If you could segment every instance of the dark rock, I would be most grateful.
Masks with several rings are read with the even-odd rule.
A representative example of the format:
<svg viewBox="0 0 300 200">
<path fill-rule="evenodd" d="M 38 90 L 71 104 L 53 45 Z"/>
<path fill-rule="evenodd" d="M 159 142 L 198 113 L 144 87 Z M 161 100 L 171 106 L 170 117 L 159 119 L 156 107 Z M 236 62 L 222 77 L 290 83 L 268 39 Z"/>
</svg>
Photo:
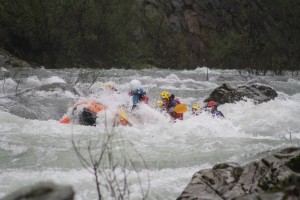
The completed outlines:
<svg viewBox="0 0 300 200">
<path fill-rule="evenodd" d="M 243 86 L 240 86 L 236 88 L 232 88 L 229 84 L 222 84 L 222 85 L 214 90 L 207 99 L 203 100 L 206 102 L 211 101 L 215 101 L 219 103 L 220 104 L 228 103 L 232 103 L 243 100 L 246 98 L 252 99 L 256 103 L 261 103 L 266 102 L 272 100 L 279 95 L 277 93 L 275 90 L 268 86 L 259 84 L 255 84 Z"/>
<path fill-rule="evenodd" d="M 7 52 L 3 50 L 1 50 L 0 53 L 0 67 L 9 67 L 7 66 L 12 67 L 10 66 L 17 67 L 30 67 L 30 64 L 29 64 L 25 61 L 18 58 Z"/>
<path fill-rule="evenodd" d="M 280 200 L 287 199 L 300 199 L 300 177 L 299 170 L 300 148 L 287 148 L 271 156 L 268 156 L 258 161 L 252 162 L 242 167 L 235 163 L 224 163 L 216 165 L 211 169 L 201 170 L 194 174 L 189 184 L 184 190 L 177 200 L 185 200 L 190 199 L 197 200 L 220 199 L 224 200 L 229 199 L 250 200 L 259 199 L 270 200 L 276 199 Z"/>
<path fill-rule="evenodd" d="M 282 200 L 284 196 L 284 193 L 283 192 L 279 192 L 277 193 L 270 193 L 256 194 L 252 194 L 241 197 L 235 198 L 235 200 Z"/>
<path fill-rule="evenodd" d="M 4 55 L 0 55 L 0 67 L 3 67 L 5 65 L 6 61 L 5 60 L 5 56 Z"/>
<path fill-rule="evenodd" d="M 27 186 L 16 191 L 2 198 L 1 200 L 24 200 L 28 199 L 33 200 L 73 200 L 74 198 L 74 192 L 71 186 L 62 186 L 56 185 L 50 182 L 42 182 L 35 185 L 29 186 Z"/>
</svg>

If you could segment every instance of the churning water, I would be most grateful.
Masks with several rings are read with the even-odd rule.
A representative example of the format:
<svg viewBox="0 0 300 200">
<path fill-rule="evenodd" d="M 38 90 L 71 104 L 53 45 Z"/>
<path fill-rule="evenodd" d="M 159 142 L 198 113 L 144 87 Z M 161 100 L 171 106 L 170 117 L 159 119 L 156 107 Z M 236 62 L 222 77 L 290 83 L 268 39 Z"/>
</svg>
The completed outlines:
<svg viewBox="0 0 300 200">
<path fill-rule="evenodd" d="M 121 160 L 125 157 L 133 164 L 126 169 L 131 173 L 128 177 L 128 186 L 130 190 L 130 199 L 141 199 L 141 187 L 145 190 L 149 187 L 149 193 L 146 199 L 176 199 L 188 183 L 195 172 L 201 169 L 208 168 L 218 163 L 232 161 L 244 164 L 267 155 L 273 150 L 290 146 L 299 146 L 300 134 L 300 77 L 289 74 L 280 77 L 269 75 L 265 76 L 241 75 L 236 70 L 208 70 L 204 68 L 177 71 L 173 70 L 148 69 L 139 71 L 133 70 L 111 69 L 112 70 L 72 69 L 53 70 L 47 69 L 25 69 L 21 71 L 13 68 L 1 68 L 0 91 L 0 198 L 20 187 L 48 180 L 61 184 L 72 185 L 76 193 L 76 199 L 98 199 L 93 175 L 86 170 L 79 161 L 72 145 L 72 141 L 82 141 L 82 149 L 91 140 L 95 142 L 95 138 L 102 138 L 106 133 L 105 129 L 111 127 L 110 119 L 112 114 L 108 112 L 104 115 L 100 115 L 96 127 L 60 124 L 59 121 L 68 108 L 81 99 L 87 98 L 96 100 L 104 104 L 113 112 L 115 107 L 123 104 L 130 107 L 131 102 L 128 93 L 130 80 L 137 79 L 141 81 L 150 98 L 149 106 L 143 105 L 137 110 L 132 119 L 133 127 L 117 127 L 113 129 L 114 134 L 114 159 Z M 170 123 L 168 117 L 156 110 L 153 106 L 161 91 L 169 91 L 189 106 L 197 101 L 201 104 L 211 91 L 223 83 L 228 83 L 232 86 L 254 83 L 266 84 L 274 88 L 279 95 L 275 100 L 256 105 L 250 100 L 218 106 L 227 119 L 214 119 L 206 113 L 192 118 L 190 111 L 185 113 L 184 120 L 176 123 Z M 110 81 L 115 83 L 119 93 L 112 93 L 103 89 L 103 83 Z M 66 88 L 61 87 L 65 82 L 71 86 Z M 207 70 L 209 75 L 209 81 L 205 81 Z M 102 144 L 99 140 L 99 150 Z"/>
</svg>

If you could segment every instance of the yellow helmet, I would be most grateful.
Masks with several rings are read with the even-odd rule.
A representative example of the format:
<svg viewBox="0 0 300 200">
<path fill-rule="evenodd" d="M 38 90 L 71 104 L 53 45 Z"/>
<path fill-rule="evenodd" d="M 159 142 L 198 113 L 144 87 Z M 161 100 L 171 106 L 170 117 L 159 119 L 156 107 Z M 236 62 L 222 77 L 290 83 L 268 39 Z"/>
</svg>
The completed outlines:
<svg viewBox="0 0 300 200">
<path fill-rule="evenodd" d="M 105 83 L 104 84 L 104 88 L 107 89 L 114 89 L 115 85 L 113 82 L 107 82 Z"/>
<path fill-rule="evenodd" d="M 170 97 L 170 93 L 166 91 L 162 91 L 164 92 L 161 92 L 160 97 L 163 99 L 169 99 Z"/>
<path fill-rule="evenodd" d="M 194 103 L 192 108 L 198 110 L 202 107 L 201 106 L 199 103 L 195 103 L 195 105 Z"/>
<path fill-rule="evenodd" d="M 156 100 L 156 106 L 158 107 L 162 107 L 163 105 L 163 101 L 159 99 L 160 100 Z"/>
</svg>

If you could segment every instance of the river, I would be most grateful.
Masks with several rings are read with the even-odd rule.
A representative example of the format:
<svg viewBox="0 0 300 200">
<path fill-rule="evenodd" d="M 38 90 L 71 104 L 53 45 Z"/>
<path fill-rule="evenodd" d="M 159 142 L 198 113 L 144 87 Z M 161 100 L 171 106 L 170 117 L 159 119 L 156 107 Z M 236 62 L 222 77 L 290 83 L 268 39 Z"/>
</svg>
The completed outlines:
<svg viewBox="0 0 300 200">
<path fill-rule="evenodd" d="M 130 191 L 129 199 L 142 199 L 141 187 L 145 191 L 149 188 L 147 200 L 161 200 L 176 199 L 187 185 L 195 172 L 201 169 L 209 168 L 218 163 L 233 161 L 242 165 L 267 155 L 274 150 L 291 146 L 299 146 L 300 136 L 300 77 L 287 72 L 282 76 L 275 76 L 271 74 L 264 76 L 249 75 L 245 71 L 241 74 L 235 70 L 214 70 L 203 67 L 192 70 L 180 70 L 154 69 L 134 70 L 114 69 L 106 70 L 84 69 L 60 69 L 26 68 L 22 70 L 7 67 L 1 69 L 0 90 L 0 198 L 21 187 L 43 181 L 52 181 L 58 184 L 71 185 L 76 193 L 75 200 L 88 199 L 97 199 L 97 194 L 94 177 L 79 161 L 72 144 L 72 140 L 85 151 L 89 141 L 96 142 L 97 147 L 93 146 L 93 153 L 97 154 L 101 146 L 107 132 L 114 133 L 112 151 L 115 160 L 128 160 L 131 164 L 125 167 L 130 174 L 126 175 L 128 187 Z M 225 115 L 226 119 L 215 119 L 206 114 L 192 117 L 189 110 L 185 115 L 183 120 L 172 124 L 168 117 L 154 108 L 155 100 L 159 98 L 160 92 L 165 91 L 172 93 L 184 103 L 190 106 L 198 101 L 203 107 L 203 101 L 210 93 L 214 89 L 224 83 L 229 83 L 232 87 L 253 83 L 265 84 L 274 88 L 278 92 L 278 97 L 266 103 L 256 104 L 249 99 L 231 104 L 220 105 L 219 109 Z M 68 108 L 78 100 L 87 98 L 99 101 L 113 110 L 113 106 L 123 104 L 130 107 L 129 82 L 133 79 L 138 79 L 142 84 L 150 97 L 149 106 L 142 105 L 136 112 L 132 127 L 118 127 L 112 128 L 110 121 L 111 114 L 107 113 L 106 118 L 108 122 L 105 127 L 104 115 L 100 116 L 96 127 L 60 124 L 59 121 Z M 42 86 L 56 83 L 69 84 L 77 91 L 60 89 L 44 90 Z M 103 84 L 108 81 L 114 82 L 119 92 L 113 94 L 103 89 Z M 108 195 L 103 188 L 104 199 L 109 199 Z M 209 80 L 205 80 L 208 71 Z"/>
</svg>

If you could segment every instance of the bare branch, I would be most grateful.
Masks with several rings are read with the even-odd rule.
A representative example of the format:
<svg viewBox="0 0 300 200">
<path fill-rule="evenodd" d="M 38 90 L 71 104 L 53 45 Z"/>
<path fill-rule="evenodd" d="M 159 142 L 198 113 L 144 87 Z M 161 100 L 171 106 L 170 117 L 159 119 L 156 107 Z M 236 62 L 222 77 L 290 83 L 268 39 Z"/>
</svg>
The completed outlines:
<svg viewBox="0 0 300 200">
<path fill-rule="evenodd" d="M 91 165 L 84 157 L 80 152 L 80 148 L 77 148 L 77 147 L 74 141 L 72 141 L 72 144 L 76 154 L 79 159 L 80 162 L 84 168 L 92 174 L 93 174 L 93 171 L 90 170 Z"/>
<path fill-rule="evenodd" d="M 293 138 L 292 133 L 293 135 L 293 131 L 288 130 L 285 132 L 287 132 L 289 136 L 288 135 L 288 139 L 285 135 L 282 136 L 284 140 L 287 140 L 285 141 L 290 142 L 291 145 L 294 145 L 294 141 L 296 143 L 298 147 L 300 146 L 299 141 L 299 139 L 295 138 Z"/>
<path fill-rule="evenodd" d="M 101 133 L 102 138 L 100 136 L 100 132 L 96 140 L 91 137 L 87 138 L 87 149 L 81 149 L 80 146 L 81 145 L 80 140 L 76 143 L 72 132 L 72 144 L 74 148 L 76 155 L 83 167 L 93 174 L 95 178 L 95 181 L 98 197 L 99 200 L 103 200 L 103 189 L 107 190 L 107 191 L 112 199 L 129 199 L 130 191 L 128 180 L 131 170 L 127 170 L 128 166 L 129 167 L 134 170 L 138 179 L 138 183 L 140 186 L 140 191 L 144 200 L 148 194 L 149 189 L 150 185 L 148 181 L 148 187 L 145 192 L 142 185 L 142 181 L 140 177 L 137 169 L 134 165 L 134 162 L 129 159 L 125 147 L 125 141 L 121 135 L 118 137 L 121 137 L 121 140 L 114 140 L 114 137 L 117 135 L 112 128 L 110 132 L 108 128 L 107 118 L 105 116 L 105 125 L 104 129 L 105 133 Z M 115 145 L 119 146 L 120 143 L 123 148 L 118 148 L 119 156 L 122 159 L 116 159 Z M 144 165 L 146 166 L 144 159 L 141 159 Z M 87 154 L 82 154 L 83 150 L 85 150 Z M 140 154 L 137 158 L 142 158 Z"/>
<path fill-rule="evenodd" d="M 94 173 L 96 185 L 98 197 L 99 200 L 103 199 L 102 198 L 102 196 L 100 186 L 98 175 L 98 164 L 96 167 L 94 164 L 93 170 L 94 168 Z"/>
<path fill-rule="evenodd" d="M 92 76 L 92 81 L 89 87 L 87 88 L 90 89 L 93 84 L 94 86 L 94 84 L 97 80 L 100 75 L 100 72 L 96 73 L 93 73 Z"/>
<path fill-rule="evenodd" d="M 20 73 L 19 78 L 17 82 L 17 85 L 15 89 L 15 95 L 17 95 L 18 88 L 20 84 L 23 73 L 22 75 L 22 68 L 20 72 L 19 73 L 19 75 Z"/>
<path fill-rule="evenodd" d="M 4 74 L 3 79 L 3 87 L 2 88 L 4 96 L 5 94 L 5 88 L 6 76 Z"/>
</svg>

